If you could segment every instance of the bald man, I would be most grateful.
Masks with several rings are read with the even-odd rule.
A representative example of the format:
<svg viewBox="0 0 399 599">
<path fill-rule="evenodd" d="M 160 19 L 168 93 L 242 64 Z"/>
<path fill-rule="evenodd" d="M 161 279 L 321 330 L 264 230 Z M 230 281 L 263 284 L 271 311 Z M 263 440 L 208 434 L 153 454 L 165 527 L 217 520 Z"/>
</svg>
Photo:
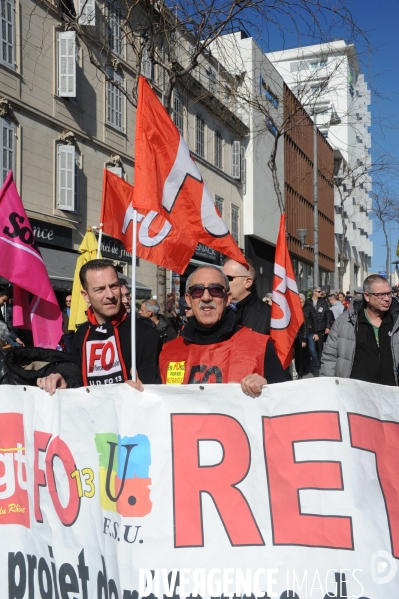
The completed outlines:
<svg viewBox="0 0 399 599">
<path fill-rule="evenodd" d="M 229 281 L 233 307 L 235 308 L 236 318 L 237 323 L 246 327 L 256 332 L 269 335 L 270 331 L 271 306 L 262 301 L 257 294 L 256 285 L 256 268 L 254 264 L 251 260 L 247 260 L 249 269 L 237 262 L 231 259 L 227 259 L 224 264 L 223 271 Z"/>
</svg>

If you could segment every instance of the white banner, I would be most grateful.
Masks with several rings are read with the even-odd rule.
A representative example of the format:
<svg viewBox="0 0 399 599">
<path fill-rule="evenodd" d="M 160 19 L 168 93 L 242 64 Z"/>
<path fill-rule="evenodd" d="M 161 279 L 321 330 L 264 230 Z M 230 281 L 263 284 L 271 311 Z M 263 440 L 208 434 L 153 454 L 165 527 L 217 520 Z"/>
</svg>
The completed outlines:
<svg viewBox="0 0 399 599">
<path fill-rule="evenodd" d="M 279 384 L 266 388 L 258 400 L 244 396 L 238 385 L 147 386 L 144 393 L 137 393 L 123 384 L 61 391 L 52 397 L 35 388 L 2 386 L 0 404 L 0 599 L 135 599 L 152 594 L 152 598 L 197 596 L 210 597 L 253 595 L 257 597 L 311 599 L 354 597 L 382 599 L 399 598 L 399 577 L 396 560 L 399 556 L 399 389 L 333 378 Z"/>
</svg>

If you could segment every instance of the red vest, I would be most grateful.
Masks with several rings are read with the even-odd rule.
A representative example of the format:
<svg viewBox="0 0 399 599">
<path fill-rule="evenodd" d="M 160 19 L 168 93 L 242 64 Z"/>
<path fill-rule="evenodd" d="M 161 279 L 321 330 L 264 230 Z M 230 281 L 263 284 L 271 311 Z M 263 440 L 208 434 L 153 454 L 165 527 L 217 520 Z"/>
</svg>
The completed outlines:
<svg viewBox="0 0 399 599">
<path fill-rule="evenodd" d="M 165 344 L 160 355 L 160 370 L 163 384 L 190 384 L 221 383 L 240 382 L 246 375 L 254 373 L 264 376 L 264 365 L 266 346 L 269 336 L 254 332 L 247 328 L 243 327 L 229 339 L 215 344 L 205 345 L 198 345 L 185 341 L 182 336 Z"/>
</svg>

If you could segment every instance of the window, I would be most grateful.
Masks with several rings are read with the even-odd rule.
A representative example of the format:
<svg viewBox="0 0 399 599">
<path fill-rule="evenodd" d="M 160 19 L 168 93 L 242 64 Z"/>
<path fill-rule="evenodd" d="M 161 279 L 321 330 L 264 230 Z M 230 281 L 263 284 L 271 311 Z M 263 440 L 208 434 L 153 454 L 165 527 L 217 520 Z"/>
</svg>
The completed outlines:
<svg viewBox="0 0 399 599">
<path fill-rule="evenodd" d="M 240 141 L 236 140 L 235 139 L 232 143 L 232 177 L 235 179 L 240 179 L 240 152 L 241 146 Z"/>
<path fill-rule="evenodd" d="M 120 7 L 118 3 L 114 0 L 108 0 L 107 33 L 108 43 L 110 50 L 119 55 L 123 54 L 122 53 L 122 15 Z"/>
<path fill-rule="evenodd" d="M 203 117 L 200 113 L 196 113 L 196 152 L 199 156 L 204 157 L 205 155 L 205 138 L 204 140 L 205 122 Z"/>
<path fill-rule="evenodd" d="M 217 168 L 222 169 L 223 165 L 222 155 L 223 153 L 223 145 L 222 134 L 220 130 L 215 130 L 214 145 L 214 163 Z"/>
<path fill-rule="evenodd" d="M 180 98 L 177 93 L 174 93 L 173 106 L 173 120 L 181 135 L 183 138 L 184 132 L 184 123 L 183 108 L 183 104 Z"/>
<path fill-rule="evenodd" d="M 13 68 L 14 68 L 14 46 L 15 42 L 14 23 L 14 0 L 1 0 L 1 25 L 0 29 L 1 47 L 1 62 Z"/>
<path fill-rule="evenodd" d="M 274 124 L 272 120 L 267 116 L 265 116 L 265 120 L 267 129 L 275 136 L 277 136 L 277 129 Z"/>
<path fill-rule="evenodd" d="M 12 122 L 5 118 L 0 118 L 1 149 L 0 159 L 1 167 L 1 184 L 3 184 L 10 169 L 11 170 L 15 171 L 15 127 Z"/>
<path fill-rule="evenodd" d="M 123 130 L 123 96 L 122 91 L 115 86 L 112 82 L 108 81 L 107 84 L 107 123 L 112 126 L 120 130 Z M 114 81 L 123 86 L 123 78 L 117 73 L 109 69 L 107 72 Z"/>
<path fill-rule="evenodd" d="M 58 158 L 57 179 L 58 187 L 57 208 L 68 211 L 75 211 L 77 204 L 77 169 L 75 151 L 75 147 L 72 145 L 60 145 L 58 148 Z"/>
<path fill-rule="evenodd" d="M 279 105 L 279 103 L 278 99 L 273 93 L 270 89 L 267 88 L 265 92 L 265 97 L 273 106 L 273 107 L 277 109 Z"/>
<path fill-rule="evenodd" d="M 210 67 L 206 72 L 208 76 L 208 88 L 211 93 L 214 94 L 216 93 L 217 83 L 217 75 L 216 71 L 212 68 Z"/>
<path fill-rule="evenodd" d="M 154 71 L 153 64 L 150 58 L 149 53 L 148 46 L 144 44 L 142 51 L 141 70 L 141 74 L 149 80 L 152 81 L 154 76 Z"/>
<path fill-rule="evenodd" d="M 232 204 L 231 207 L 231 233 L 236 242 L 239 243 L 239 208 L 236 206 Z"/>
<path fill-rule="evenodd" d="M 59 43 L 58 52 L 58 95 L 62 97 L 76 98 L 76 36 L 75 32 L 67 31 L 65 32 L 60 32 L 58 39 Z"/>
<path fill-rule="evenodd" d="M 109 167 L 108 165 L 107 170 L 116 175 L 120 177 L 121 178 L 123 178 L 123 171 L 122 167 Z"/>
<path fill-rule="evenodd" d="M 78 12 L 79 16 L 78 19 L 78 23 L 82 25 L 88 25 L 95 26 L 95 0 L 78 0 Z"/>
<path fill-rule="evenodd" d="M 220 196 L 215 195 L 215 204 L 221 217 L 223 217 L 223 202 L 224 202 L 223 198 L 219 197 Z"/>
</svg>

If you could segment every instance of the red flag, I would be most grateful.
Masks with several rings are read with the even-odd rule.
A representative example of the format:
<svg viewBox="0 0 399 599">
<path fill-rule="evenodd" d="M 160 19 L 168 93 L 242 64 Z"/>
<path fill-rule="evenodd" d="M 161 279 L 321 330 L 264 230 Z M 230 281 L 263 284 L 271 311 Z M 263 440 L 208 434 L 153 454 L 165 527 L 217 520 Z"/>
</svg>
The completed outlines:
<svg viewBox="0 0 399 599">
<path fill-rule="evenodd" d="M 284 369 L 287 368 L 292 360 L 292 349 L 295 338 L 300 327 L 304 320 L 302 307 L 301 306 L 295 277 L 286 241 L 285 214 L 281 215 L 280 228 L 276 246 L 274 270 L 273 293 L 273 301 L 271 315 L 271 331 L 270 335 L 274 343 L 275 349 Z"/>
<path fill-rule="evenodd" d="M 134 203 L 135 207 L 154 210 L 169 220 L 172 225 L 194 239 L 216 250 L 245 265 L 246 261 L 243 255 L 218 212 L 211 196 L 194 161 L 191 156 L 188 148 L 175 125 L 144 77 L 140 77 L 136 126 L 135 165 L 135 184 Z"/>
<path fill-rule="evenodd" d="M 25 290 L 24 305 L 27 301 L 27 291 L 34 295 L 30 303 L 30 323 L 25 323 L 32 331 L 35 346 L 53 348 L 55 349 L 62 335 L 62 316 L 43 261 L 36 243 L 35 237 L 14 183 L 12 171 L 10 171 L 0 192 L 0 254 L 1 258 L 0 267 L 0 274 L 14 284 Z M 19 308 L 16 302 L 16 310 Z M 14 326 L 20 326 L 16 322 Z M 17 292 L 17 297 L 21 296 Z"/>
<path fill-rule="evenodd" d="M 138 213 L 137 256 L 141 258 L 165 267 L 179 273 L 183 274 L 195 250 L 197 242 L 176 229 L 165 218 L 154 211 L 140 209 Z M 132 226 L 130 226 L 133 210 L 132 203 L 134 187 L 105 168 L 104 175 L 101 220 L 104 233 L 120 240 L 128 252 L 132 253 Z"/>
</svg>

